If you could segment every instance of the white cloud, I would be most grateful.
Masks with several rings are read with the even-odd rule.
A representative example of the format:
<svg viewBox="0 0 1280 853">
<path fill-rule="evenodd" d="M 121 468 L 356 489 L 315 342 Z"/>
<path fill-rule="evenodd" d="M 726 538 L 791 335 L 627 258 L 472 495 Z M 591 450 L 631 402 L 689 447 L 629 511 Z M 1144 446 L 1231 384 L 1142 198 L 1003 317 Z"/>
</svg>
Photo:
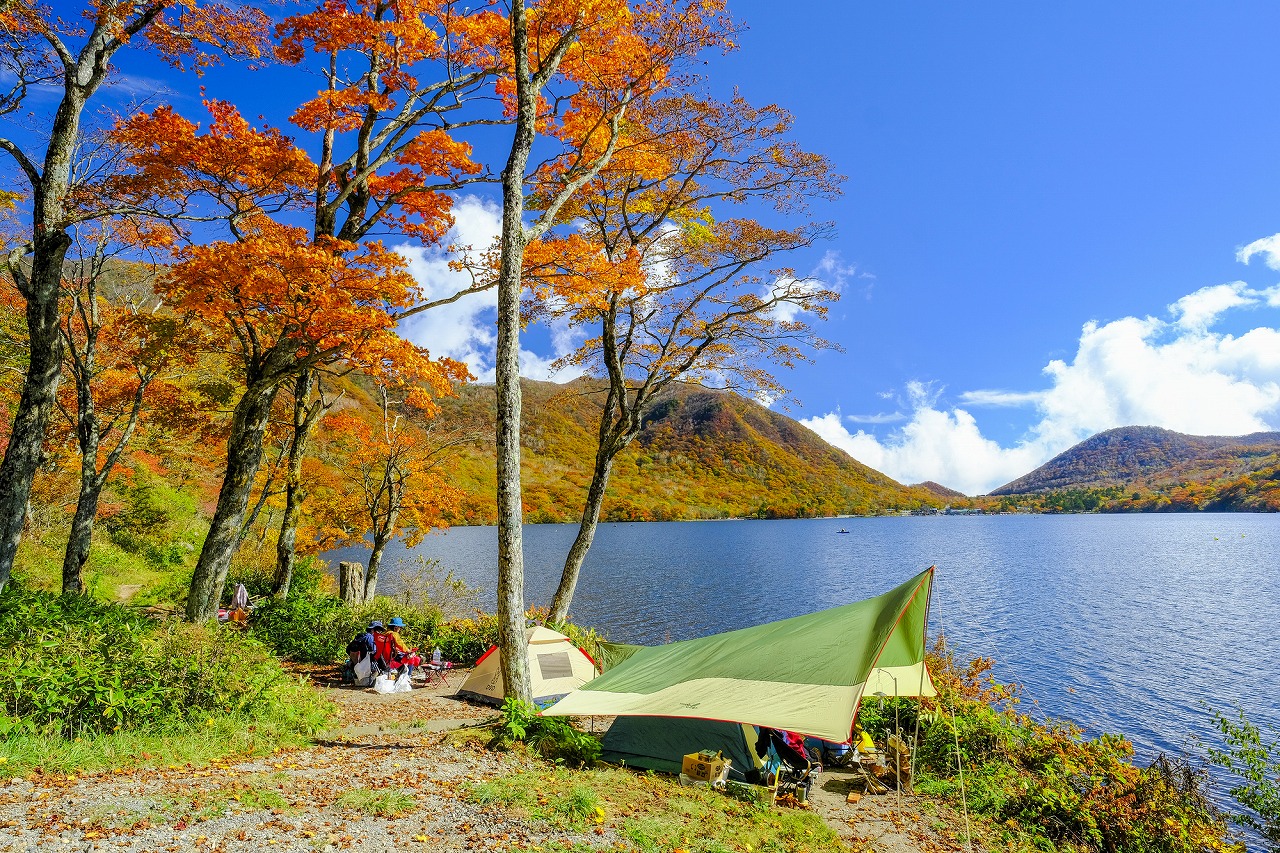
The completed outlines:
<svg viewBox="0 0 1280 853">
<path fill-rule="evenodd" d="M 760 295 L 766 299 L 789 290 L 796 293 L 815 293 L 822 290 L 829 290 L 839 293 L 843 292 L 849 280 L 857 274 L 854 267 L 844 264 L 838 251 L 827 251 L 806 279 L 797 279 L 789 277 L 779 278 Z M 793 302 L 780 302 L 772 310 L 772 316 L 783 322 L 791 322 L 806 311 Z"/>
<path fill-rule="evenodd" d="M 1033 470 L 1056 454 L 1097 432 L 1120 426 L 1149 425 L 1197 435 L 1237 435 L 1280 428 L 1280 322 L 1235 335 L 1211 331 L 1211 326 L 1228 311 L 1280 306 L 1273 290 L 1256 291 L 1239 282 L 1207 288 L 1182 298 L 1169 307 L 1173 320 L 1128 317 L 1103 324 L 1091 321 L 1083 326 L 1074 359 L 1049 361 L 1043 371 L 1049 383 L 1046 389 L 1028 392 L 970 391 L 958 396 L 962 403 L 983 406 L 1035 405 L 1040 419 L 1021 441 L 1006 448 L 984 437 L 974 416 L 964 408 L 946 408 L 927 384 L 909 383 L 910 418 L 906 424 L 883 438 L 861 430 L 850 433 L 837 412 L 806 420 L 805 424 L 861 461 L 904 483 L 930 479 L 971 494 L 981 494 Z"/>
<path fill-rule="evenodd" d="M 1274 270 L 1280 270 L 1280 234 L 1275 234 L 1252 242 L 1238 250 L 1236 256 L 1239 261 L 1247 264 L 1255 254 L 1262 255 L 1264 261 L 1268 267 Z"/>
<path fill-rule="evenodd" d="M 453 303 L 431 309 L 406 320 L 401 330 L 403 336 L 428 350 L 434 357 L 448 357 L 464 362 L 481 381 L 493 381 L 493 349 L 496 342 L 496 291 L 491 291 L 467 296 Z M 410 272 L 419 283 L 426 301 L 445 298 L 472 285 L 468 274 L 450 269 L 449 262 L 453 254 L 445 248 L 402 245 L 395 250 L 408 259 Z M 444 242 L 446 246 L 469 247 L 476 252 L 483 252 L 501 232 L 501 210 L 497 205 L 475 196 L 462 196 L 456 201 L 453 211 L 455 224 Z"/>
<path fill-rule="evenodd" d="M 908 415 L 902 412 L 894 412 L 859 415 L 851 415 L 845 416 L 845 419 L 853 423 L 870 424 L 880 424 L 901 422 L 908 419 Z"/>
<path fill-rule="evenodd" d="M 963 392 L 960 396 L 961 402 L 968 403 L 978 406 L 999 407 L 1016 407 L 1039 402 L 1043 396 L 1042 392 L 1014 392 L 998 390 L 980 390 Z"/>
<path fill-rule="evenodd" d="M 907 484 L 930 480 L 969 494 L 983 493 L 996 485 L 1012 480 L 1040 464 L 1037 452 L 1028 446 L 1006 449 L 983 437 L 972 415 L 960 408 L 945 412 L 927 405 L 916 409 L 909 423 L 896 432 L 892 440 L 884 441 L 862 430 L 850 434 L 836 413 L 801 421 L 827 441 L 867 465 Z"/>
<path fill-rule="evenodd" d="M 1188 328 L 1206 328 L 1214 323 L 1221 314 L 1234 308 L 1258 305 L 1264 299 L 1265 293 L 1251 290 L 1244 281 L 1235 282 L 1203 288 L 1176 301 L 1168 307 L 1179 325 Z"/>
<path fill-rule="evenodd" d="M 548 358 L 526 349 L 521 348 L 520 353 L 520 372 L 523 377 L 536 380 L 546 381 L 555 378 L 559 381 L 568 381 L 557 376 L 553 369 L 554 357 Z M 493 381 L 492 372 L 484 381 L 489 382 Z"/>
<path fill-rule="evenodd" d="M 479 382 L 494 382 L 494 349 L 496 345 L 496 289 L 469 295 L 455 302 L 428 310 L 404 321 L 400 334 L 437 357 L 448 357 L 466 363 Z M 501 231 L 501 207 L 478 196 L 464 195 L 456 200 L 453 211 L 455 224 L 441 246 L 428 247 L 407 245 L 396 246 L 396 251 L 408 260 L 410 272 L 422 287 L 424 301 L 446 298 L 470 286 L 472 282 L 468 274 L 450 268 L 449 263 L 461 249 L 478 255 L 495 242 Z M 582 338 L 578 332 L 561 323 L 551 327 L 553 353 L 548 355 L 521 348 L 521 375 L 532 379 L 568 381 L 582 374 L 579 369 L 569 368 L 556 373 L 551 368 L 555 360 L 573 349 Z"/>
</svg>

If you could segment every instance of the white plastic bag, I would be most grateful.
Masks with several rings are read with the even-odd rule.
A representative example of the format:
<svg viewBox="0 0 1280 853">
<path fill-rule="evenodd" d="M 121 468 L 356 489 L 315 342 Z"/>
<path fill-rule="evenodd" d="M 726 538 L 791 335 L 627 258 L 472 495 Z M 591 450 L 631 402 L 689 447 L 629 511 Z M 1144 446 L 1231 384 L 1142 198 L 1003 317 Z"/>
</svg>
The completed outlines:
<svg viewBox="0 0 1280 853">
<path fill-rule="evenodd" d="M 374 681 L 372 670 L 372 662 L 369 656 L 363 657 L 353 665 L 354 683 L 356 687 L 363 688 L 372 686 Z"/>
<path fill-rule="evenodd" d="M 389 674 L 378 675 L 373 686 L 376 693 L 381 694 L 390 694 L 396 692 L 396 687 L 394 678 Z"/>
<path fill-rule="evenodd" d="M 394 685 L 394 692 L 399 693 L 411 692 L 412 688 L 410 681 L 410 675 L 406 666 L 400 670 L 400 673 L 395 680 Z"/>
</svg>

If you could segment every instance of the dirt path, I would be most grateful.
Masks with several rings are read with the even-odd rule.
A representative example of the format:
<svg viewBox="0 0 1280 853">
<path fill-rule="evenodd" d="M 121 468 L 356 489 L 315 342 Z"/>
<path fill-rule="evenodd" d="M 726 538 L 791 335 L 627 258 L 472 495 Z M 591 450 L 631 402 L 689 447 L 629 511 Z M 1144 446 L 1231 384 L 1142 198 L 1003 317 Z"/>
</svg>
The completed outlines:
<svg viewBox="0 0 1280 853">
<path fill-rule="evenodd" d="M 116 601 L 120 603 L 126 603 L 132 599 L 141 588 L 142 584 L 119 584 L 116 590 Z"/>
<path fill-rule="evenodd" d="M 454 673 L 448 686 L 436 683 L 409 693 L 381 696 L 370 692 L 322 687 L 340 707 L 340 726 L 320 739 L 314 747 L 261 759 L 219 762 L 204 768 L 144 769 L 73 777 L 45 774 L 0 783 L 0 851 L 52 853 L 95 850 L 140 853 L 188 851 L 293 851 L 305 853 L 353 850 L 381 853 L 410 850 L 451 851 L 528 849 L 552 841 L 567 845 L 584 842 L 605 850 L 621 841 L 609 830 L 579 837 L 480 808 L 465 796 L 466 783 L 495 779 L 527 768 L 526 759 L 447 739 L 443 732 L 492 719 L 495 710 L 451 699 L 463 673 Z M 823 775 L 812 800 L 814 806 L 855 850 L 894 853 L 955 850 L 928 829 L 927 819 L 906 809 L 899 818 L 892 798 L 882 797 L 852 805 L 844 803 L 849 781 L 834 771 Z M 393 819 L 376 814 L 403 792 L 412 792 L 411 810 Z"/>
<path fill-rule="evenodd" d="M 869 853 L 943 853 L 966 850 L 962 834 L 955 831 L 955 827 L 963 825 L 951 813 L 939 814 L 939 807 L 930 801 L 908 795 L 899 800 L 894 792 L 881 795 L 865 795 L 853 772 L 832 767 L 821 774 L 809 797 L 810 804 L 852 849 Z M 859 793 L 856 804 L 848 802 L 849 793 Z"/>
</svg>

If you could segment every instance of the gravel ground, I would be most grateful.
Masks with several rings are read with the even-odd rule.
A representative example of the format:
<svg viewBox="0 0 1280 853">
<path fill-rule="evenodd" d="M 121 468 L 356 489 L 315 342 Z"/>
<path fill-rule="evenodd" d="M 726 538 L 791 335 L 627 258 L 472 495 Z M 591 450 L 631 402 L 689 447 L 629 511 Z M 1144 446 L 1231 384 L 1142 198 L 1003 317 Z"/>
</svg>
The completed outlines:
<svg viewBox="0 0 1280 853">
<path fill-rule="evenodd" d="M 320 685 L 340 707 L 340 726 L 311 748 L 254 760 L 230 760 L 207 767 L 151 768 L 77 776 L 42 774 L 0 782 L 0 851 L 55 853 L 66 851 L 226 851 L 367 851 L 377 853 L 406 850 L 455 851 L 525 849 L 553 840 L 568 844 L 582 841 L 605 850 L 620 841 L 606 825 L 580 836 L 558 832 L 550 839 L 547 830 L 481 807 L 465 798 L 466 783 L 493 779 L 525 768 L 521 757 L 448 742 L 442 733 L 493 718 L 495 710 L 451 699 L 465 672 L 450 673 L 451 686 L 434 683 L 405 694 L 386 695 Z M 844 801 L 850 783 L 836 771 L 822 775 L 812 804 L 855 850 L 882 853 L 961 850 L 927 827 L 936 821 L 908 808 L 899 814 L 893 796 L 864 798 L 854 806 Z M 350 798 L 363 790 L 370 798 L 409 791 L 414 801 L 412 810 L 396 818 L 373 816 L 351 805 Z"/>
</svg>

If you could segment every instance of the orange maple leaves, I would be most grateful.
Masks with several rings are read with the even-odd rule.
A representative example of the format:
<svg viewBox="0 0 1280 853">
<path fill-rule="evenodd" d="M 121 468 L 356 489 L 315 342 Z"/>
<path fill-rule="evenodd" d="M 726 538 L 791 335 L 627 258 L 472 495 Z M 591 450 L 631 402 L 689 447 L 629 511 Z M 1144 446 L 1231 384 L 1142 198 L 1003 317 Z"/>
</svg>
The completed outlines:
<svg viewBox="0 0 1280 853">
<path fill-rule="evenodd" d="M 115 142 L 127 150 L 132 171 L 109 180 L 106 191 L 139 204 L 167 202 L 183 205 L 204 197 L 213 201 L 222 215 L 234 221 L 239 217 L 254 217 L 289 209 L 301 209 L 319 171 L 306 154 L 276 128 L 254 129 L 229 102 L 206 100 L 204 104 L 212 120 L 206 131 L 166 106 L 147 114 L 138 114 L 118 124 L 112 135 Z M 174 210 L 162 208 L 158 212 L 172 214 Z"/>
<path fill-rule="evenodd" d="M 311 506 L 317 550 L 322 550 L 361 542 L 370 530 L 383 541 L 401 535 L 411 547 L 432 529 L 448 527 L 446 520 L 464 497 L 461 490 L 449 483 L 440 467 L 440 447 L 432 442 L 431 436 L 403 412 L 391 411 L 382 424 L 376 425 L 352 411 L 337 412 L 328 419 L 322 454 L 328 458 L 328 469 L 315 489 L 326 498 Z"/>
<path fill-rule="evenodd" d="M 229 103 L 207 101 L 212 121 L 207 131 L 166 107 L 119 124 L 114 138 L 130 148 L 131 173 L 109 184 L 115 195 L 151 204 L 158 221 L 169 223 L 169 242 L 176 263 L 156 287 L 174 309 L 200 317 L 206 324 L 227 326 L 247 363 L 261 363 L 280 345 L 292 355 L 272 362 L 280 378 L 305 365 L 344 364 L 406 381 L 420 381 L 417 397 L 449 393 L 449 382 L 467 377 L 465 367 L 451 361 L 431 363 L 426 352 L 395 335 L 395 311 L 415 305 L 420 293 L 402 258 L 379 243 L 345 241 L 279 221 L 280 216 L 308 208 L 319 170 L 306 154 L 276 128 L 254 129 Z M 449 198 L 443 194 L 429 194 L 401 216 L 421 218 L 421 223 L 405 223 L 405 230 L 425 228 L 437 234 L 448 221 Z M 205 217 L 227 221 L 233 239 L 181 244 L 193 227 L 180 222 L 192 207 Z M 392 174 L 376 189 L 393 194 L 395 184 L 412 180 L 411 176 Z M 465 152 L 458 146 L 441 146 L 452 163 L 465 163 Z"/>
</svg>

